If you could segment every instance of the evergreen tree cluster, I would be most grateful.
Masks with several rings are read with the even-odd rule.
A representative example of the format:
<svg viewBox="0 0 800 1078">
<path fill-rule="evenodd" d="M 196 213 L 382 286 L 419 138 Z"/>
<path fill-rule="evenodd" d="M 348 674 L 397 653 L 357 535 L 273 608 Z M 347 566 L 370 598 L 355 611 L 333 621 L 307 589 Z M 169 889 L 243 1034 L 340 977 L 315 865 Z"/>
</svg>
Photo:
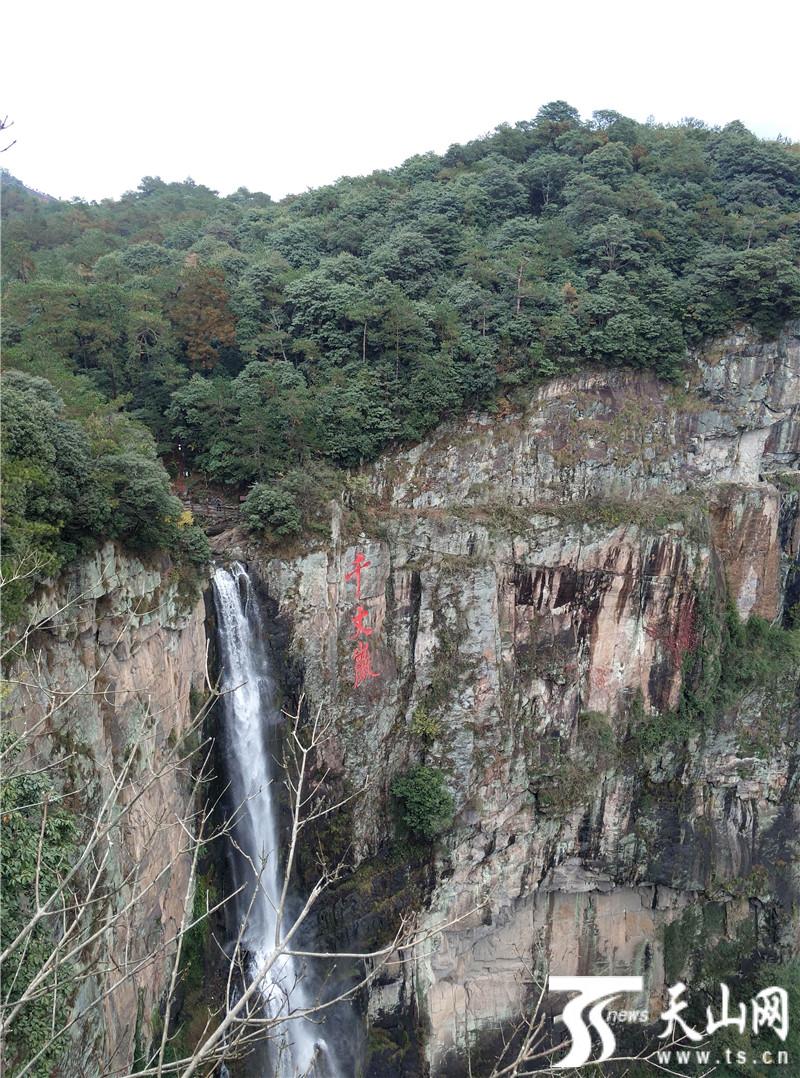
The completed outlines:
<svg viewBox="0 0 800 1078">
<path fill-rule="evenodd" d="M 140 431 L 148 428 L 161 455 L 180 451 L 181 466 L 242 491 L 259 484 L 249 506 L 251 526 L 297 528 L 296 509 L 316 477 L 372 459 L 393 440 L 418 441 L 443 418 L 517 394 L 546 377 L 591 363 L 647 368 L 665 378 L 679 377 L 688 349 L 742 321 L 769 335 L 800 313 L 800 147 L 784 140 L 762 141 L 737 122 L 717 130 L 691 119 L 673 127 L 640 122 L 603 110 L 586 122 L 564 101 L 544 106 L 533 120 L 499 127 L 484 138 L 410 159 L 397 168 L 339 182 L 276 202 L 244 188 L 225 198 L 198 184 L 148 178 L 118 201 L 68 203 L 41 197 L 6 176 L 4 206 L 5 353 L 7 365 L 20 372 L 10 401 L 24 425 L 30 408 L 48 416 L 38 435 L 69 447 L 45 480 L 34 472 L 51 466 L 35 440 L 13 447 L 14 511 L 27 527 L 54 527 L 62 538 L 119 531 L 148 544 L 173 509 L 124 509 L 128 485 L 155 483 L 157 460 Z M 81 438 L 91 444 L 78 477 L 72 457 Z M 73 482 L 79 496 L 62 512 L 60 499 Z"/>
</svg>

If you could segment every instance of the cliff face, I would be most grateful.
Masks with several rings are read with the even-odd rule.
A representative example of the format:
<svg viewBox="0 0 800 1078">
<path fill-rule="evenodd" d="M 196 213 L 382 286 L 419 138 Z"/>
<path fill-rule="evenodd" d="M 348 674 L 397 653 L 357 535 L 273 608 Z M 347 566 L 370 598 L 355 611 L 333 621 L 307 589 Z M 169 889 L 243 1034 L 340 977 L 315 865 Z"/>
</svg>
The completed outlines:
<svg viewBox="0 0 800 1078">
<path fill-rule="evenodd" d="M 792 590 L 800 535 L 793 481 L 800 458 L 800 342 L 796 326 L 774 343 L 740 332 L 697 356 L 685 386 L 671 389 L 645 374 L 596 372 L 556 379 L 539 390 L 525 413 L 474 416 L 445 427 L 413 450 L 386 458 L 366 474 L 361 534 L 346 534 L 348 514 L 335 509 L 331 544 L 292 560 L 269 559 L 237 532 L 218 537 L 218 549 L 256 564 L 270 594 L 292 627 L 292 649 L 304 664 L 306 693 L 334 717 L 336 733 L 326 763 L 354 788 L 373 777 L 353 821 L 356 859 L 369 859 L 392 834 L 389 787 L 393 775 L 419 760 L 441 769 L 456 800 L 456 819 L 437 853 L 432 893 L 417 915 L 422 927 L 464 916 L 439 936 L 431 953 L 373 989 L 370 1010 L 378 1019 L 415 998 L 429 1032 L 427 1054 L 436 1071 L 480 1031 L 518 1014 L 526 1006 L 530 965 L 553 973 L 642 971 L 654 1004 L 687 965 L 695 935 L 708 945 L 751 928 L 769 948 L 791 947 L 797 807 L 794 796 L 797 732 L 796 670 L 712 709 L 685 708 L 689 689 L 698 697 L 719 655 L 726 595 L 744 619 L 752 613 L 776 623 Z M 360 603 L 366 610 L 373 677 L 353 687 L 355 580 L 345 581 L 360 552 L 365 558 Z M 357 935 L 344 903 L 335 915 L 342 934 Z"/>
<path fill-rule="evenodd" d="M 71 1003 L 70 1016 L 78 1015 L 95 999 L 108 995 L 73 1027 L 71 1043 L 60 1074 L 128 1073 L 137 1048 L 149 1044 L 153 1021 L 168 982 L 165 948 L 180 927 L 191 864 L 186 837 L 177 819 L 192 811 L 188 766 L 177 764 L 185 755 L 196 706 L 192 689 L 203 690 L 206 652 L 203 602 L 183 590 L 167 558 L 145 563 L 108 544 L 39 593 L 29 613 L 35 629 L 9 677 L 14 689 L 4 703 L 15 729 L 27 728 L 28 757 L 34 766 L 50 766 L 56 786 L 86 835 L 105 804 L 115 804 L 114 815 L 122 821 L 96 849 L 95 863 L 107 858 L 95 896 L 112 893 L 111 911 L 117 911 L 77 962 L 80 986 Z"/>
</svg>

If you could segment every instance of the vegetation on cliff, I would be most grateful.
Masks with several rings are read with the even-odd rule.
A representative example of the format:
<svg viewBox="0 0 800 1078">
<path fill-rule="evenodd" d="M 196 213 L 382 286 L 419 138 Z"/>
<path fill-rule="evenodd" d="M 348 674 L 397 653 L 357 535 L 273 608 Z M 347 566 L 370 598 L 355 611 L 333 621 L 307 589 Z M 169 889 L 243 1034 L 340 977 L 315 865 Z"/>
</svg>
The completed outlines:
<svg viewBox="0 0 800 1078">
<path fill-rule="evenodd" d="M 181 561 L 207 561 L 208 547 L 204 534 L 185 517 L 180 501 L 170 492 L 169 477 L 157 456 L 152 437 L 141 424 L 97 399 L 92 412 L 82 416 L 74 407 L 70 418 L 60 394 L 48 380 L 12 369 L 3 376 L 2 456 L 4 489 L 3 560 L 8 582 L 3 595 L 6 624 L 13 623 L 37 579 L 50 575 L 103 538 L 117 539 L 134 550 L 167 549 Z"/>
<path fill-rule="evenodd" d="M 419 765 L 394 778 L 391 787 L 391 793 L 398 803 L 398 818 L 413 837 L 430 842 L 451 824 L 454 810 L 454 800 L 445 783 L 445 778 L 440 769 Z"/>
<path fill-rule="evenodd" d="M 322 466 L 349 467 L 374 457 L 393 439 L 418 440 L 446 416 L 521 390 L 543 377 L 589 362 L 650 368 L 668 378 L 680 371 L 688 348 L 744 319 L 769 334 L 800 311 L 800 157 L 797 145 L 759 140 L 738 123 L 714 130 L 693 119 L 674 127 L 640 123 L 606 110 L 585 121 L 565 102 L 553 102 L 530 121 L 501 126 L 482 139 L 409 159 L 402 166 L 273 202 L 267 195 L 241 190 L 223 199 L 202 185 L 147 179 L 117 202 L 47 201 L 7 178 L 4 204 L 5 348 L 9 366 L 50 380 L 64 401 L 63 422 L 80 421 L 91 439 L 135 439 L 145 462 L 153 456 L 122 412 L 145 423 L 176 469 L 198 472 L 220 484 L 266 484 L 251 505 L 259 527 L 296 528 L 299 476 L 309 485 Z M 90 526 L 64 518 L 64 542 Z M 130 445 L 113 445 L 112 456 L 129 454 Z M 152 463 L 141 469 L 158 486 Z"/>
</svg>

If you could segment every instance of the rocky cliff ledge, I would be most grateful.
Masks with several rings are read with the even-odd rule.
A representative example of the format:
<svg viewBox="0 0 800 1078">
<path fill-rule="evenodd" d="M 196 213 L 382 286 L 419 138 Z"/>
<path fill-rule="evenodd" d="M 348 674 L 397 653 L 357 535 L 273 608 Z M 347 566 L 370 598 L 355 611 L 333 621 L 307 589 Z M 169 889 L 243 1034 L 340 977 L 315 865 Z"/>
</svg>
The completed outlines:
<svg viewBox="0 0 800 1078">
<path fill-rule="evenodd" d="M 86 914 L 90 922 L 109 915 L 92 945 L 73 970 L 80 984 L 66 1017 L 80 1015 L 96 998 L 102 1000 L 72 1027 L 72 1041 L 57 1073 L 73 1076 L 129 1072 L 137 1050 L 148 1045 L 169 974 L 166 952 L 181 922 L 191 863 L 179 818 L 191 811 L 190 767 L 184 762 L 197 705 L 193 690 L 203 691 L 206 653 L 205 614 L 196 586 L 188 587 L 166 557 L 146 562 L 108 543 L 38 594 L 28 613 L 33 631 L 8 675 L 11 691 L 4 703 L 8 720 L 15 730 L 27 729 L 26 754 L 33 767 L 47 767 L 65 806 L 76 816 L 84 839 L 104 803 L 116 804 L 122 822 L 95 851 L 94 864 L 107 860 L 94 898 L 110 893 L 116 897 Z M 125 774 L 118 794 L 112 797 L 113 784 Z M 91 876 L 91 861 L 81 879 Z"/>
<path fill-rule="evenodd" d="M 378 1023 L 399 1007 L 419 1007 L 435 1074 L 477 1038 L 525 1009 L 530 966 L 555 972 L 642 972 L 653 1002 L 662 1000 L 666 984 L 701 960 L 692 949 L 752 934 L 768 953 L 785 954 L 795 946 L 790 904 L 797 893 L 797 668 L 778 664 L 765 679 L 742 673 L 733 643 L 739 619 L 753 614 L 779 625 L 796 590 L 798 548 L 797 471 L 800 454 L 800 341 L 796 325 L 773 343 L 741 331 L 697 356 L 684 386 L 671 387 L 636 372 L 592 372 L 552 381 L 537 392 L 526 411 L 475 416 L 444 427 L 412 450 L 387 457 L 352 485 L 361 499 L 356 530 L 351 511 L 335 510 L 331 543 L 293 559 L 269 558 L 240 533 L 217 539 L 217 550 L 252 562 L 292 628 L 292 649 L 304 664 L 306 693 L 335 717 L 336 737 L 326 762 L 352 787 L 373 779 L 352 824 L 357 861 L 366 864 L 392 841 L 391 777 L 419 760 L 442 770 L 456 801 L 455 822 L 438 847 L 431 891 L 417 914 L 423 926 L 465 915 L 418 961 L 375 988 L 369 1008 Z M 352 673 L 354 590 L 344 579 L 360 551 L 369 563 L 361 578 L 374 676 L 355 689 Z M 343 899 L 337 911 L 340 932 L 358 937 L 359 906 Z"/>
</svg>

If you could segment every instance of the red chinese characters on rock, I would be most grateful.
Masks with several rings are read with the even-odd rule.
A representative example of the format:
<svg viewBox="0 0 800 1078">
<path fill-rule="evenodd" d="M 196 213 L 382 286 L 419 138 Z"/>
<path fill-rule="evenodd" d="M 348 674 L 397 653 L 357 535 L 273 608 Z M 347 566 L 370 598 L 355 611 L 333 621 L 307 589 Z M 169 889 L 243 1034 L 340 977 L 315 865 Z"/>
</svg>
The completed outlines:
<svg viewBox="0 0 800 1078">
<path fill-rule="evenodd" d="M 356 688 L 369 679 L 379 677 L 378 673 L 372 670 L 371 663 L 371 656 L 369 650 L 369 646 L 366 640 L 362 640 L 357 645 L 352 655 L 353 660 L 354 686 Z"/>
<path fill-rule="evenodd" d="M 359 602 L 351 619 L 354 631 L 351 637 L 357 643 L 352 653 L 354 687 L 357 688 L 368 680 L 379 677 L 378 673 L 373 670 L 368 638 L 373 635 L 373 628 L 368 625 L 369 610 Z M 361 573 L 371 565 L 362 552 L 356 552 L 352 568 L 345 575 L 345 583 L 355 582 L 357 600 L 361 600 Z"/>
<path fill-rule="evenodd" d="M 373 630 L 366 625 L 366 621 L 369 616 L 368 610 L 359 604 L 355 614 L 351 620 L 355 630 L 352 639 L 357 639 L 361 636 L 368 636 L 372 635 Z"/>
<path fill-rule="evenodd" d="M 365 555 L 361 552 L 357 552 L 354 559 L 354 563 L 352 568 L 345 576 L 345 582 L 348 583 L 355 579 L 356 585 L 356 598 L 360 600 L 361 596 L 361 574 L 363 570 L 371 566 L 371 562 L 367 560 Z"/>
</svg>

